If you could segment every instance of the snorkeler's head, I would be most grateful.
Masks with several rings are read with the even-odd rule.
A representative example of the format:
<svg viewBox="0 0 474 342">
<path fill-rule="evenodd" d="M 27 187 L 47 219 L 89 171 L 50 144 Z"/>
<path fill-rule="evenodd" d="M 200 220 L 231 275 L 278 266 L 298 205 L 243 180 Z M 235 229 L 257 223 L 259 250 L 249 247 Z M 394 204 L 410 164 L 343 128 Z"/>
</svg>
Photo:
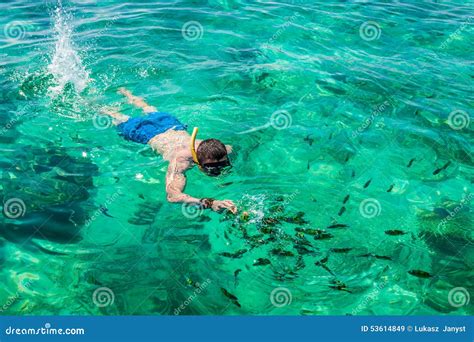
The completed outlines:
<svg viewBox="0 0 474 342">
<path fill-rule="evenodd" d="M 208 139 L 202 141 L 199 145 L 196 153 L 201 170 L 205 172 L 208 176 L 216 176 L 220 175 L 223 170 L 231 166 L 228 156 L 226 146 L 220 141 L 216 139 Z"/>
</svg>

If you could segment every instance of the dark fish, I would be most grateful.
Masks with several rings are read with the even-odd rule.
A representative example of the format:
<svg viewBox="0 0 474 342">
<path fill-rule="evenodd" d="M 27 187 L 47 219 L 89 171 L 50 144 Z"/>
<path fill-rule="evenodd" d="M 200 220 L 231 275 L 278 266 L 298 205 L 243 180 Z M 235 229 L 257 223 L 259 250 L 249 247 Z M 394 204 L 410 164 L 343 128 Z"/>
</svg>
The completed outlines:
<svg viewBox="0 0 474 342">
<path fill-rule="evenodd" d="M 311 169 L 310 168 L 310 163 L 308 160 L 307 166 L 307 170 Z"/>
<path fill-rule="evenodd" d="M 349 226 L 346 224 L 333 224 L 327 227 L 328 228 L 332 229 L 335 228 L 345 228 Z"/>
<path fill-rule="evenodd" d="M 359 257 L 375 257 L 376 259 L 387 260 L 392 260 L 392 258 L 388 256 L 376 255 L 372 253 L 366 253 L 368 254 L 359 255 Z"/>
<path fill-rule="evenodd" d="M 346 253 L 352 250 L 352 248 L 332 248 L 331 251 L 335 253 Z"/>
<path fill-rule="evenodd" d="M 332 275 L 334 275 L 334 274 L 329 268 L 326 264 L 328 260 L 328 256 L 326 256 L 326 257 L 320 260 L 315 262 L 315 265 L 321 267 L 326 270 L 326 271 Z"/>
<path fill-rule="evenodd" d="M 363 187 L 366 188 L 369 186 L 372 180 L 373 179 L 369 179 L 364 185 Z"/>
<path fill-rule="evenodd" d="M 346 210 L 346 209 L 343 205 L 339 211 L 338 216 L 341 216 Z"/>
<path fill-rule="evenodd" d="M 322 230 L 320 230 L 320 232 L 314 236 L 314 239 L 317 240 L 323 240 L 330 239 L 334 236 L 333 235 Z"/>
<path fill-rule="evenodd" d="M 378 255 L 373 255 L 376 259 L 387 260 L 392 260 L 392 258 L 388 256 Z"/>
<path fill-rule="evenodd" d="M 407 166 L 407 168 L 410 168 L 415 160 L 417 158 L 414 158 L 410 160 Z"/>
<path fill-rule="evenodd" d="M 333 133 L 332 132 L 329 136 L 329 139 L 327 140 L 331 140 L 333 136 Z"/>
<path fill-rule="evenodd" d="M 138 197 L 142 199 L 146 199 L 145 198 L 143 194 L 139 194 Z"/>
<path fill-rule="evenodd" d="M 222 288 L 221 287 L 221 292 L 229 299 L 230 299 L 232 303 L 240 308 L 241 306 L 239 302 L 238 303 L 238 298 L 234 295 L 227 291 L 226 289 Z"/>
<path fill-rule="evenodd" d="M 386 192 L 391 192 L 394 186 L 394 184 L 391 184 L 389 188 L 388 188 Z"/>
<path fill-rule="evenodd" d="M 235 288 L 238 284 L 238 276 L 241 271 L 243 270 L 239 269 L 236 269 L 238 270 L 234 271 L 234 286 Z"/>
<path fill-rule="evenodd" d="M 436 169 L 433 173 L 433 175 L 436 175 L 447 168 L 451 163 L 451 161 L 448 161 L 445 165 L 440 168 Z"/>
<path fill-rule="evenodd" d="M 239 250 L 234 253 L 224 252 L 218 254 L 225 257 L 233 258 L 233 259 L 237 258 L 241 258 L 243 254 L 244 254 L 249 250 L 245 249 L 240 249 L 242 250 Z"/>
<path fill-rule="evenodd" d="M 269 226 L 265 226 L 263 227 L 262 227 L 258 230 L 263 234 L 272 234 L 276 232 L 276 229 L 268 227 Z"/>
<path fill-rule="evenodd" d="M 387 230 L 386 229 L 385 234 L 393 236 L 403 235 L 407 234 L 407 232 L 400 230 L 394 229 L 396 230 Z"/>
<path fill-rule="evenodd" d="M 271 264 L 271 261 L 269 259 L 263 258 L 258 258 L 253 264 L 253 266 L 263 266 Z"/>
<path fill-rule="evenodd" d="M 439 216 L 439 217 L 444 219 L 445 218 L 449 216 L 450 216 L 450 212 L 446 209 L 441 207 L 437 207 L 433 209 L 433 213 L 434 213 Z"/>
<path fill-rule="evenodd" d="M 116 181 L 116 183 L 120 181 L 120 178 L 116 176 L 114 176 L 114 178 Z"/>
<path fill-rule="evenodd" d="M 294 253 L 290 251 L 286 251 L 279 248 L 275 248 L 270 251 L 271 254 L 274 255 L 281 256 L 290 257 L 294 256 Z"/>
<path fill-rule="evenodd" d="M 306 142 L 308 142 L 309 146 L 313 146 L 312 145 L 314 141 L 314 139 L 309 137 L 311 136 L 309 135 L 305 137 L 304 140 Z"/>
<path fill-rule="evenodd" d="M 355 176 L 355 170 L 352 170 L 352 174 L 351 175 L 353 179 Z"/>
<path fill-rule="evenodd" d="M 421 278 L 431 278 L 432 276 L 431 274 L 425 271 L 419 270 L 412 270 L 408 271 L 408 273 L 414 276 Z"/>
<path fill-rule="evenodd" d="M 298 227 L 294 229 L 296 232 L 303 233 L 309 235 L 316 235 L 320 233 L 322 231 L 318 229 L 306 228 L 300 228 Z"/>
<path fill-rule="evenodd" d="M 343 204 L 346 204 L 347 200 L 348 201 L 350 197 L 349 193 L 348 195 L 346 195 L 343 201 Z"/>
<path fill-rule="evenodd" d="M 294 215 L 296 216 L 290 217 L 285 217 L 279 218 L 283 221 L 289 223 L 301 225 L 309 223 L 308 221 L 304 220 L 303 216 L 306 214 L 303 212 L 299 212 Z"/>
<path fill-rule="evenodd" d="M 275 225 L 280 223 L 280 221 L 278 219 L 269 217 L 270 218 L 263 218 L 261 223 L 267 226 L 275 226 Z"/>
<path fill-rule="evenodd" d="M 100 212 L 104 215 L 108 217 L 114 218 L 113 216 L 108 213 L 108 208 L 105 207 L 101 205 L 99 209 Z"/>
<path fill-rule="evenodd" d="M 330 284 L 329 286 L 330 288 L 341 291 L 345 291 L 351 293 L 352 293 L 349 289 L 348 291 L 346 284 L 338 280 L 334 281 L 331 286 Z"/>
<path fill-rule="evenodd" d="M 233 182 L 225 182 L 227 183 L 222 183 L 221 186 L 228 186 L 233 184 Z"/>
<path fill-rule="evenodd" d="M 295 245 L 294 247 L 300 256 L 302 255 L 311 254 L 315 252 L 309 249 L 304 246 L 300 245 Z"/>
</svg>

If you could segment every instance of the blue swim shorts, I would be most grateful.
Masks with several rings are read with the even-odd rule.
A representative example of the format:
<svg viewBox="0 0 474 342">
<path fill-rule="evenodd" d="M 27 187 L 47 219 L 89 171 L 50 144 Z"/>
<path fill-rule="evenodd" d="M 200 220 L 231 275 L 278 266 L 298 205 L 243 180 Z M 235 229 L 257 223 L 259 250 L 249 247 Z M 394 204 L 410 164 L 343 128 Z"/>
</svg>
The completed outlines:
<svg viewBox="0 0 474 342">
<path fill-rule="evenodd" d="M 145 144 L 155 136 L 171 129 L 176 130 L 186 130 L 187 126 L 182 124 L 177 118 L 168 113 L 162 112 L 152 112 L 145 116 L 131 118 L 125 122 L 118 125 L 117 127 L 119 134 L 127 140 L 129 140 L 140 143 Z"/>
</svg>

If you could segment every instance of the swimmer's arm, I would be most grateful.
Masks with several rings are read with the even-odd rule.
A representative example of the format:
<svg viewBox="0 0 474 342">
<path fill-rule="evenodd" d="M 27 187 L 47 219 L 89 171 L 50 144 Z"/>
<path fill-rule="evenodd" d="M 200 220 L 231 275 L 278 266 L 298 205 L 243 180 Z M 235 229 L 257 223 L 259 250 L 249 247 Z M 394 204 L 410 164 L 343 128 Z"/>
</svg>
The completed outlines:
<svg viewBox="0 0 474 342">
<path fill-rule="evenodd" d="M 167 201 L 175 203 L 179 202 L 184 203 L 201 204 L 201 199 L 196 198 L 186 194 L 183 192 L 186 184 L 186 178 L 184 172 L 190 167 L 190 163 L 186 157 L 179 157 L 170 161 L 166 177 L 166 183 Z M 234 214 L 238 211 L 235 205 L 231 200 L 213 200 L 212 205 L 210 208 L 215 211 L 228 210 Z"/>
<path fill-rule="evenodd" d="M 156 112 L 157 108 L 153 106 L 150 105 L 143 100 L 143 98 L 133 95 L 129 90 L 123 87 L 119 88 L 118 92 L 123 95 L 128 99 L 130 104 L 132 104 L 137 107 L 142 109 L 146 113 Z"/>
<path fill-rule="evenodd" d="M 184 173 L 189 167 L 190 163 L 184 158 L 179 158 L 179 157 L 170 161 L 167 172 L 166 179 L 166 185 L 167 201 L 175 203 L 179 202 L 188 203 L 192 203 L 199 204 L 201 200 L 188 195 L 183 192 L 186 184 L 186 177 Z"/>
</svg>

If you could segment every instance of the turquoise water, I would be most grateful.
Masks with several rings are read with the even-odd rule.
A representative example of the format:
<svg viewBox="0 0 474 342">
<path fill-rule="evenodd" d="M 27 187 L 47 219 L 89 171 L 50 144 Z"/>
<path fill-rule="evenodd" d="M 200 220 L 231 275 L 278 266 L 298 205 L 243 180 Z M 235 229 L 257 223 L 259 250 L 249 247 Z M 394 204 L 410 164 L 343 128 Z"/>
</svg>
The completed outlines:
<svg viewBox="0 0 474 342">
<path fill-rule="evenodd" d="M 472 314 L 474 239 L 472 228 L 473 130 L 472 1 L 417 2 L 235 1 L 229 0 L 156 2 L 84 1 L 56 3 L 17 0 L 0 3 L 0 159 L 3 214 L 0 218 L 0 310 L 4 315 L 85 314 L 102 315 L 187 314 L 238 315 L 401 315 Z M 115 92 L 123 85 L 152 104 L 174 114 L 191 127 L 199 125 L 201 138 L 214 137 L 234 146 L 233 173 L 213 180 L 192 169 L 189 173 L 186 191 L 193 196 L 235 200 L 241 210 L 238 216 L 185 210 L 178 204 L 167 203 L 163 184 L 167 165 L 147 147 L 120 139 L 106 118 L 97 115 L 102 107 L 116 108 L 131 116 L 141 114 Z"/>
</svg>

